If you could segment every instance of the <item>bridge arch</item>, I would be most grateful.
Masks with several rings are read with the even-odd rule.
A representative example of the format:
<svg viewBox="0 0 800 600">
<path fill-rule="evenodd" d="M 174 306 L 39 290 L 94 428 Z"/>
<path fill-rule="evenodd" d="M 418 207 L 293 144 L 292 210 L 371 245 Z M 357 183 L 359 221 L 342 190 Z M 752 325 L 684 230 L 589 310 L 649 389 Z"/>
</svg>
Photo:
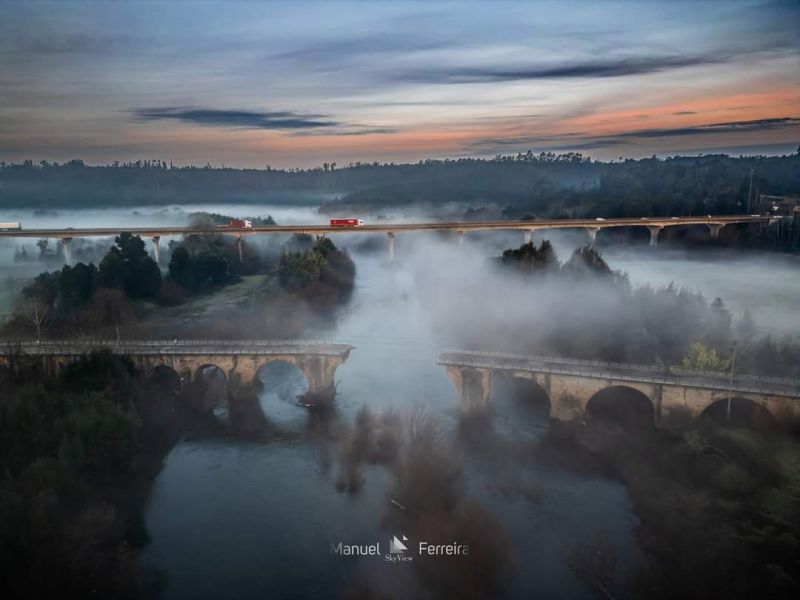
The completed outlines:
<svg viewBox="0 0 800 600">
<path fill-rule="evenodd" d="M 183 381 L 181 376 L 172 366 L 165 364 L 157 364 L 152 367 L 147 374 L 147 379 L 148 383 L 158 385 L 175 392 L 181 392 L 183 385 Z"/>
<path fill-rule="evenodd" d="M 643 391 L 627 385 L 612 385 L 599 390 L 590 397 L 586 405 L 585 412 L 590 419 L 614 421 L 627 430 L 637 430 L 655 427 L 655 408 L 652 401 Z"/>
<path fill-rule="evenodd" d="M 770 430 L 776 427 L 777 422 L 774 415 L 768 408 L 749 398 L 741 396 L 735 396 L 730 399 L 730 412 L 728 408 L 728 398 L 720 398 L 713 401 L 702 410 L 699 417 L 720 425 L 736 427 L 744 427 L 761 430 Z"/>
<path fill-rule="evenodd" d="M 496 410 L 500 408 L 502 404 L 506 404 L 508 409 L 516 415 L 526 415 L 543 419 L 549 419 L 551 410 L 551 400 L 546 390 L 536 381 L 530 377 L 498 371 L 493 374 L 490 396 L 490 404 Z"/>
<path fill-rule="evenodd" d="M 228 376 L 223 368 L 213 363 L 202 363 L 196 368 L 190 389 L 190 396 L 195 396 L 192 400 L 198 405 L 203 412 L 208 412 L 220 420 L 227 419 L 230 407 L 229 402 Z"/>
<path fill-rule="evenodd" d="M 267 360 L 258 366 L 255 373 L 255 382 L 263 389 L 273 390 L 280 396 L 289 389 L 298 390 L 300 394 L 307 392 L 311 386 L 308 377 L 302 368 L 298 365 L 296 361 L 283 358 L 278 358 L 271 360 Z"/>
<path fill-rule="evenodd" d="M 226 382 L 228 378 L 226 371 L 219 365 L 212 363 L 203 363 L 196 367 L 193 379 L 196 382 L 207 381 L 210 379 L 216 379 L 220 378 Z"/>
</svg>

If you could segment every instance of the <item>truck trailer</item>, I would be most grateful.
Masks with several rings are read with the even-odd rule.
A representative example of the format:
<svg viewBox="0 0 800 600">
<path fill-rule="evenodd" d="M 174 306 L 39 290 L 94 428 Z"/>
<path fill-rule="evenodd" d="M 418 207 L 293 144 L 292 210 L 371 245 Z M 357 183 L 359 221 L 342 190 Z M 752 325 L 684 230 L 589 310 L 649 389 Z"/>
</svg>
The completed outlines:
<svg viewBox="0 0 800 600">
<path fill-rule="evenodd" d="M 233 228 L 241 228 L 252 229 L 252 221 L 247 219 L 231 219 L 227 226 Z"/>
</svg>

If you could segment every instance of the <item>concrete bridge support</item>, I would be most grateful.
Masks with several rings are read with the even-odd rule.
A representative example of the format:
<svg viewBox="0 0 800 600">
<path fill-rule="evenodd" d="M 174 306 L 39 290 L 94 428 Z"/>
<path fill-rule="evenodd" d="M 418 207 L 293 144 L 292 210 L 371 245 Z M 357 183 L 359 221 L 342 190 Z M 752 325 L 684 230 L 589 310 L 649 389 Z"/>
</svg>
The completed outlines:
<svg viewBox="0 0 800 600">
<path fill-rule="evenodd" d="M 389 242 L 388 245 L 388 249 L 389 261 L 393 261 L 395 257 L 395 232 L 387 232 Z"/>
<path fill-rule="evenodd" d="M 241 263 L 243 262 L 243 237 L 239 234 L 236 239 L 238 254 L 240 264 Z"/>
<path fill-rule="evenodd" d="M 72 260 L 71 255 L 70 243 L 72 242 L 72 238 L 62 238 L 61 242 L 62 244 L 62 249 L 64 260 L 66 265 L 71 265 Z"/>
<path fill-rule="evenodd" d="M 594 245 L 596 241 L 596 238 L 599 228 L 587 228 L 586 231 L 589 237 L 590 241 L 591 244 Z"/>
<path fill-rule="evenodd" d="M 654 247 L 657 246 L 658 238 L 660 231 L 664 228 L 661 226 L 648 226 L 650 233 L 650 246 Z"/>
<path fill-rule="evenodd" d="M 458 236 L 458 241 L 459 245 L 463 245 L 464 240 L 466 232 L 462 231 L 459 231 L 457 232 Z"/>
<path fill-rule="evenodd" d="M 523 230 L 524 238 L 524 244 L 529 244 L 532 242 L 532 238 L 533 230 L 525 230 L 524 232 Z"/>
<path fill-rule="evenodd" d="M 710 235 L 712 239 L 717 239 L 720 231 L 724 225 L 725 224 L 708 224 L 709 232 L 710 230 Z"/>
<path fill-rule="evenodd" d="M 153 245 L 153 257 L 156 264 L 160 265 L 160 236 L 154 236 L 151 238 Z"/>
</svg>

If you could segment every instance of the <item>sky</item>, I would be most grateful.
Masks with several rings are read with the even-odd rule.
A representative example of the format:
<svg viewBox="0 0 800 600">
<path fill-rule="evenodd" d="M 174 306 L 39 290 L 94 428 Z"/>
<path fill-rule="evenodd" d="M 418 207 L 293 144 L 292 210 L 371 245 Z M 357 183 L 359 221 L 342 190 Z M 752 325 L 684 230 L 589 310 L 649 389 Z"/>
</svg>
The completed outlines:
<svg viewBox="0 0 800 600">
<path fill-rule="evenodd" d="M 430 157 L 490 156 L 521 152 L 581 152 L 597 159 L 723 152 L 738 154 L 792 154 L 800 145 L 800 2 L 655 2 L 267 2 L 0 2 L 0 161 L 80 159 L 96 164 L 154 158 L 178 164 L 206 164 L 248 167 L 309 167 L 332 161 L 342 166 L 354 161 L 411 162 Z"/>
</svg>

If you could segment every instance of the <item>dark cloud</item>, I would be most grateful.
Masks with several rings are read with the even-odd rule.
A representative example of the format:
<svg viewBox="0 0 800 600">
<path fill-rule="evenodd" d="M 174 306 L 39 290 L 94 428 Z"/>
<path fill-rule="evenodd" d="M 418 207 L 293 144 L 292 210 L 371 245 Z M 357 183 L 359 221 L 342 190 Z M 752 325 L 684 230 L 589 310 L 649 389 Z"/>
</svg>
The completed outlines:
<svg viewBox="0 0 800 600">
<path fill-rule="evenodd" d="M 747 40 L 741 43 L 733 43 L 727 47 L 702 53 L 621 57 L 613 57 L 597 60 L 577 61 L 516 67 L 495 66 L 477 67 L 458 67 L 435 69 L 421 69 L 416 72 L 399 73 L 396 77 L 401 80 L 428 83 L 491 83 L 511 81 L 554 79 L 577 79 L 608 78 L 647 74 L 692 67 L 730 63 L 745 56 L 764 55 L 797 55 L 796 47 L 783 33 L 752 40 Z"/>
<path fill-rule="evenodd" d="M 661 129 L 650 129 L 627 132 L 616 135 L 612 138 L 658 138 L 684 136 L 718 133 L 726 133 L 759 130 L 768 130 L 800 124 L 800 118 L 792 117 L 775 118 L 719 123 L 677 128 Z"/>
<path fill-rule="evenodd" d="M 622 59 L 599 61 L 566 63 L 558 65 L 534 66 L 523 68 L 484 67 L 480 68 L 456 68 L 444 70 L 425 70 L 415 73 L 400 75 L 403 79 L 426 82 L 455 83 L 488 83 L 525 80 L 583 78 L 606 78 L 653 73 L 666 70 L 723 63 L 731 59 L 729 54 L 711 54 L 688 56 L 672 56 Z"/>
<path fill-rule="evenodd" d="M 398 132 L 398 129 L 385 127 L 362 127 L 356 126 L 356 129 L 328 129 L 320 131 L 299 131 L 291 134 L 294 136 L 359 136 L 373 134 L 393 134 Z"/>
<path fill-rule="evenodd" d="M 483 151 L 495 151 L 506 152 L 511 148 L 515 149 L 526 148 L 550 151 L 577 151 L 607 148 L 631 144 L 635 139 L 653 139 L 711 134 L 769 130 L 800 125 L 800 117 L 781 117 L 775 118 L 719 123 L 668 129 L 646 129 L 605 136 L 592 136 L 587 133 L 574 132 L 549 136 L 518 136 L 506 138 L 492 138 L 475 140 L 469 146 Z"/>
<path fill-rule="evenodd" d="M 553 152 L 574 151 L 581 151 L 607 148 L 628 144 L 626 140 L 611 138 L 585 141 L 577 140 L 571 143 L 564 139 L 556 136 L 552 137 L 523 137 L 507 139 L 489 139 L 477 140 L 469 145 L 470 147 L 483 153 L 504 153 L 524 149 L 530 149 L 536 151 L 549 151 Z"/>
<path fill-rule="evenodd" d="M 276 53 L 270 56 L 269 59 L 299 61 L 305 63 L 310 61 L 317 62 L 339 62 L 355 57 L 372 57 L 379 54 L 398 54 L 440 49 L 450 47 L 442 40 L 427 40 L 411 36 L 404 36 L 388 34 L 375 34 L 366 36 L 356 36 L 345 38 L 327 40 Z"/>
<path fill-rule="evenodd" d="M 210 126 L 220 126 L 253 129 L 288 130 L 296 130 L 322 128 L 339 126 L 341 123 L 329 120 L 322 115 L 304 115 L 289 111 L 259 111 L 214 109 L 190 107 L 159 107 L 137 109 L 132 111 L 138 119 L 147 121 L 166 120 L 175 120 L 188 123 Z"/>
</svg>

